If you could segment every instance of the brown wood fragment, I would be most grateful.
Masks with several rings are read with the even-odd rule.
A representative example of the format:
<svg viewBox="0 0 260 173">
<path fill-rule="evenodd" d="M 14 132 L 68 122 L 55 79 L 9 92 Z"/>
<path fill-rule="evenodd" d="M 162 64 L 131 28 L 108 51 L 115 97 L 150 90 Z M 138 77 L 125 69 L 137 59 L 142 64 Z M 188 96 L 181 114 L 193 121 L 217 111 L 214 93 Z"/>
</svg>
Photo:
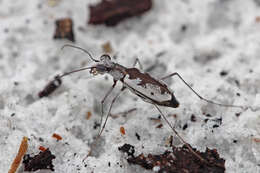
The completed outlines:
<svg viewBox="0 0 260 173">
<path fill-rule="evenodd" d="M 151 9 L 152 5 L 152 0 L 103 0 L 102 2 L 94 6 L 89 6 L 90 12 L 90 18 L 88 22 L 90 24 L 104 24 L 108 26 L 113 26 L 126 19 L 127 18 L 134 16 L 139 16 L 145 12 Z"/>
<path fill-rule="evenodd" d="M 20 163 L 28 148 L 28 139 L 27 137 L 23 137 L 22 142 L 21 142 L 19 150 L 14 160 L 13 161 L 13 162 L 10 169 L 9 169 L 8 173 L 15 173 L 20 164 Z"/>
<path fill-rule="evenodd" d="M 74 34 L 73 29 L 73 23 L 72 19 L 68 18 L 66 18 L 62 19 L 56 20 L 56 29 L 55 33 L 53 37 L 55 39 L 61 39 L 65 38 L 73 42 L 75 42 Z"/>
</svg>

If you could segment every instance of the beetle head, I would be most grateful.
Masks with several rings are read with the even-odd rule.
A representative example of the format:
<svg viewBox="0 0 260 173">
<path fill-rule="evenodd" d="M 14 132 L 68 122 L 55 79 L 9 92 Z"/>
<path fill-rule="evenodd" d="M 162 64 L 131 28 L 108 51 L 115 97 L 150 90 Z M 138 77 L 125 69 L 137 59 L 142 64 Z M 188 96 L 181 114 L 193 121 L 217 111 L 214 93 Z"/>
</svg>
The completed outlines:
<svg viewBox="0 0 260 173">
<path fill-rule="evenodd" d="M 106 66 L 111 67 L 113 63 L 111 60 L 111 57 L 109 55 L 105 54 L 100 57 L 100 62 Z"/>
<path fill-rule="evenodd" d="M 103 64 L 98 64 L 92 67 L 91 68 L 90 73 L 94 75 L 102 74 L 107 73 L 112 69 L 108 67 Z"/>
</svg>

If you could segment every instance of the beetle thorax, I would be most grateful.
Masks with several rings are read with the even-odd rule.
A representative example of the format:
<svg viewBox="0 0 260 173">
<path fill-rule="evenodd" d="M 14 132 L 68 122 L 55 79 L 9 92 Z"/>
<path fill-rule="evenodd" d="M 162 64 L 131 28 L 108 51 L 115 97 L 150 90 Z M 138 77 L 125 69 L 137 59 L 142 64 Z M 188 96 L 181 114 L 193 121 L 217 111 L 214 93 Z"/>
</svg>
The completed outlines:
<svg viewBox="0 0 260 173">
<path fill-rule="evenodd" d="M 117 64 L 114 64 L 114 68 L 112 68 L 112 69 L 109 73 L 114 79 L 115 80 L 120 80 L 124 78 L 125 76 L 125 67 L 121 66 Z"/>
</svg>

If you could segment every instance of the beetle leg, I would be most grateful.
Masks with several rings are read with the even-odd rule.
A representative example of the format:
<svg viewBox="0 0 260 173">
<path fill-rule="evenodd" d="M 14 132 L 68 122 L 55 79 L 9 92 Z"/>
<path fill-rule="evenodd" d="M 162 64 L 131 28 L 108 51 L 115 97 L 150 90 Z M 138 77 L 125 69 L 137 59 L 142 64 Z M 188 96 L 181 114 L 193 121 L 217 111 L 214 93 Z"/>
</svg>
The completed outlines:
<svg viewBox="0 0 260 173">
<path fill-rule="evenodd" d="M 181 79 L 182 82 L 196 95 L 202 100 L 203 100 L 209 103 L 221 106 L 228 107 L 234 107 L 244 109 L 244 107 L 239 105 L 235 105 L 225 104 L 215 102 L 211 100 L 207 99 L 203 97 L 192 88 L 177 72 L 175 72 L 173 73 L 161 78 L 161 80 L 164 80 L 171 77 L 176 76 L 180 79 Z"/>
<path fill-rule="evenodd" d="M 209 163 L 204 159 L 192 149 L 190 145 L 183 139 L 175 129 L 170 123 L 166 117 L 162 112 L 159 107 L 155 104 L 154 105 L 157 109 L 168 125 L 173 131 L 176 135 L 181 141 L 184 145 L 186 145 L 190 152 L 192 153 L 203 162 L 205 163 Z"/>
<path fill-rule="evenodd" d="M 125 88 L 126 87 L 122 87 L 122 88 L 119 93 L 115 96 L 111 102 L 108 113 L 107 114 L 106 118 L 101 130 L 98 135 L 98 137 L 100 137 L 104 129 L 106 124 L 111 111 L 113 105 L 116 100 L 123 91 Z"/>
<path fill-rule="evenodd" d="M 104 110 L 104 103 L 107 97 L 109 96 L 116 85 L 117 81 L 115 80 L 114 79 L 114 84 L 112 86 L 109 90 L 104 97 L 101 102 L 101 113 L 100 124 L 100 128 L 99 133 L 101 131 L 101 127 L 103 118 Z"/>
<path fill-rule="evenodd" d="M 92 144 L 90 148 L 90 150 L 87 155 L 83 160 L 84 161 L 89 155 L 90 157 L 93 148 L 96 144 L 98 139 L 99 139 L 105 127 L 109 116 L 113 105 L 116 100 L 123 91 L 125 88 L 126 87 L 122 87 L 122 88 L 119 93 L 115 96 L 111 102 L 108 113 L 107 114 L 105 121 L 101 129 L 98 135 Z"/>
</svg>

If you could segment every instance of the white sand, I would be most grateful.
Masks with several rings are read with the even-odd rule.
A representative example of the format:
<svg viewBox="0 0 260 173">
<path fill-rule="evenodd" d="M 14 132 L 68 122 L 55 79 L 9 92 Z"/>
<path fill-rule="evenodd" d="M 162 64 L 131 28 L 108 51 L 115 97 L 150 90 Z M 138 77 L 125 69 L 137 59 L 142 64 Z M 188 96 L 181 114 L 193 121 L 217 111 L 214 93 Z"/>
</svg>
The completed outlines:
<svg viewBox="0 0 260 173">
<path fill-rule="evenodd" d="M 110 118 L 95 153 L 96 157 L 89 157 L 83 165 L 82 160 L 89 150 L 89 144 L 93 141 L 93 137 L 98 134 L 98 129 L 93 129 L 94 123 L 99 121 L 100 115 L 100 102 L 109 88 L 112 84 L 112 78 L 105 79 L 106 75 L 88 79 L 90 75 L 87 71 L 73 75 L 64 79 L 62 87 L 50 97 L 41 99 L 37 98 L 37 93 L 58 73 L 81 67 L 84 62 L 89 67 L 92 63 L 88 57 L 80 51 L 68 48 L 60 53 L 60 47 L 69 41 L 52 39 L 55 28 L 55 19 L 69 17 L 73 18 L 76 44 L 88 50 L 97 58 L 102 54 L 102 45 L 109 40 L 114 50 L 113 55 L 117 53 L 117 62 L 128 67 L 132 66 L 135 57 L 139 57 L 145 68 L 158 64 L 151 74 L 158 77 L 174 72 L 179 72 L 187 82 L 193 86 L 195 90 L 207 98 L 226 104 L 247 105 L 260 106 L 260 22 L 256 20 L 260 13 L 260 0 L 228 0 L 193 1 L 187 0 L 179 1 L 167 0 L 155 2 L 152 10 L 140 18 L 133 18 L 121 23 L 117 27 L 91 26 L 86 24 L 89 11 L 86 4 L 98 2 L 93 0 L 88 2 L 81 0 L 76 1 L 62 0 L 55 6 L 50 6 L 46 0 L 37 1 L 33 0 L 22 1 L 6 0 L 0 0 L 0 38 L 1 42 L 0 57 L 0 172 L 7 172 L 16 154 L 23 136 L 29 136 L 29 153 L 37 154 L 40 145 L 50 149 L 56 156 L 54 163 L 56 172 L 98 172 L 145 172 L 142 167 L 129 165 L 126 161 L 124 155 L 116 149 L 125 143 L 129 143 L 135 146 L 137 154 L 144 153 L 161 153 L 166 149 L 165 144 L 172 132 L 163 120 L 164 125 L 161 129 L 155 128 L 158 124 L 148 118 L 158 117 L 158 111 L 151 105 L 142 101 L 128 91 L 123 93 L 114 105 L 112 115 L 133 108 L 138 109 L 125 117 L 120 116 L 115 119 Z M 243 110 L 235 108 L 225 108 L 203 102 L 181 83 L 179 79 L 175 78 L 170 81 L 170 85 L 181 105 L 178 109 L 163 108 L 169 119 L 184 138 L 193 146 L 203 151 L 208 147 L 217 149 L 221 157 L 225 159 L 227 172 L 245 172 L 254 173 L 260 171 L 260 142 L 254 142 L 255 138 L 260 138 L 260 111 Z M 58 142 L 52 138 L 52 133 L 58 133 L 64 138 Z M 218 128 L 212 128 L 219 123 L 213 120 L 222 117 L 222 123 Z M 123 137 L 119 130 L 120 126 L 124 126 L 126 133 Z M 106 103 L 110 103 L 111 99 L 119 90 L 119 85 Z M 197 122 L 191 122 L 190 118 L 193 113 L 196 117 Z M 86 120 L 87 111 L 93 112 L 91 118 Z M 225 77 L 219 75 L 222 70 L 229 72 Z M 156 59 L 156 53 L 165 52 L 162 56 Z M 181 128 L 188 123 L 188 127 L 184 132 Z M 135 133 L 140 134 L 141 140 L 137 140 Z M 208 118 L 202 113 L 211 114 Z M 178 115 L 176 119 L 172 118 L 174 114 Z M 42 169 L 41 173 L 50 172 Z M 239 118 L 234 114 L 240 113 Z M 206 118 L 211 119 L 205 123 Z M 175 143 L 180 144 L 176 138 Z M 21 167 L 19 172 L 23 172 Z"/>
</svg>

